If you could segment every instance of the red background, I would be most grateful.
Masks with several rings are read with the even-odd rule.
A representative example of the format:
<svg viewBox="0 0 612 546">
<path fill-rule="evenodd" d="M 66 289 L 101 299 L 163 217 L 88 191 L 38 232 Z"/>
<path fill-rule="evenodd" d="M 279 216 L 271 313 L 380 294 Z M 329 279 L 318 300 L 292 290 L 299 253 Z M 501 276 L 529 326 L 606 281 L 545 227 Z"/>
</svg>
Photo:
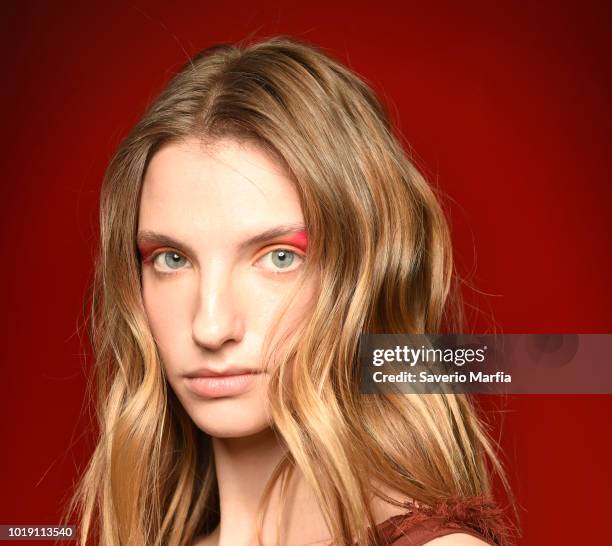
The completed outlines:
<svg viewBox="0 0 612 546">
<path fill-rule="evenodd" d="M 286 33 L 323 46 L 366 78 L 386 98 L 393 117 L 430 180 L 446 193 L 460 270 L 477 289 L 465 294 L 474 307 L 470 317 L 474 330 L 534 333 L 612 333 L 608 284 L 610 272 L 610 64 L 610 10 L 585 2 L 505 2 L 401 4 L 232 2 L 155 3 L 136 1 L 85 6 L 78 3 L 17 2 L 4 9 L 1 34 L 3 58 L 2 202 L 2 355 L 0 524 L 56 524 L 66 496 L 91 447 L 81 409 L 85 379 L 77 324 L 91 271 L 96 232 L 98 191 L 103 171 L 116 146 L 174 71 L 193 53 L 216 42 Z M 517 396 L 483 401 L 494 413 L 512 483 L 520 504 L 525 544 L 600 544 L 610 536 L 606 528 L 612 487 L 610 419 L 612 396 Z"/>
</svg>

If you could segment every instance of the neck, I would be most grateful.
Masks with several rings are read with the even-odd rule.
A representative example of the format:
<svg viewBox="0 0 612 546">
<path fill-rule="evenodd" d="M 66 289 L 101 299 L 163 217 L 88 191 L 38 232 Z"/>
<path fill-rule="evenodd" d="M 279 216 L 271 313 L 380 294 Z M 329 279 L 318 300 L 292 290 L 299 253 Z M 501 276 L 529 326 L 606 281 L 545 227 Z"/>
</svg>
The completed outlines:
<svg viewBox="0 0 612 546">
<path fill-rule="evenodd" d="M 286 449 L 272 428 L 268 428 L 258 433 L 247 437 L 237 438 L 213 438 L 212 442 L 219 493 L 221 518 L 219 526 L 213 534 L 217 546 L 249 546 L 256 543 L 257 518 L 259 506 L 265 487 L 277 465 L 286 453 Z M 300 478 L 299 473 L 295 470 L 283 507 L 283 520 L 281 527 L 287 544 L 305 544 L 328 538 L 329 535 L 311 492 Z M 263 544 L 276 544 L 276 523 L 280 508 L 279 485 L 278 480 L 273 489 L 262 525 L 262 536 Z"/>
<path fill-rule="evenodd" d="M 255 527 L 257 510 L 266 484 L 274 469 L 284 455 L 284 449 L 270 428 L 251 436 L 238 438 L 213 438 L 213 448 L 216 472 L 219 490 L 221 521 L 221 532 L 231 530 L 234 535 L 241 529 L 245 533 Z M 234 544 L 243 543 L 242 539 Z"/>
</svg>

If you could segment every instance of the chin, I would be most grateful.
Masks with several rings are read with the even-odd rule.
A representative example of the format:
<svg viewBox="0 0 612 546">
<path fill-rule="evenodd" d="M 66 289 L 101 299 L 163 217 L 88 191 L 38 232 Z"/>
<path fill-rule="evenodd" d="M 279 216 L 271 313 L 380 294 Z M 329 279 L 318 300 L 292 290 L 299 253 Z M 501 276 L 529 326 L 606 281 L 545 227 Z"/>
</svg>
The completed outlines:
<svg viewBox="0 0 612 546">
<path fill-rule="evenodd" d="M 203 401 L 185 408 L 196 426 L 210 436 L 220 438 L 231 438 L 246 437 L 259 433 L 271 426 L 271 421 L 261 404 L 252 404 L 253 400 L 242 400 L 238 397 L 229 397 Z"/>
</svg>

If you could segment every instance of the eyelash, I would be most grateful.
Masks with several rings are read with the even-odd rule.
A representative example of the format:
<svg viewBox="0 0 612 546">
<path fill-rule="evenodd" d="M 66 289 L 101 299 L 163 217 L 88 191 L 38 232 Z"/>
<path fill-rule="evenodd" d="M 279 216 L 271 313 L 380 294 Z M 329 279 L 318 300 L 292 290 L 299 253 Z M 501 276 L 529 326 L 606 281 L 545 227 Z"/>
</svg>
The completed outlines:
<svg viewBox="0 0 612 546">
<path fill-rule="evenodd" d="M 161 271 L 155 267 L 155 263 L 158 257 L 168 253 L 175 254 L 189 261 L 184 255 L 176 251 L 168 249 L 164 249 L 152 254 L 143 261 L 146 263 L 151 263 L 156 272 L 162 275 L 173 275 L 179 273 L 184 267 L 179 268 L 173 271 Z M 284 251 L 292 254 L 299 259 L 302 260 L 306 257 L 296 250 L 286 247 L 279 246 L 269 250 L 260 256 L 255 262 L 256 263 L 273 252 Z M 301 266 L 299 266 L 287 271 L 279 270 L 275 271 L 267 270 L 266 271 L 274 275 L 281 275 L 291 273 L 297 270 Z"/>
</svg>

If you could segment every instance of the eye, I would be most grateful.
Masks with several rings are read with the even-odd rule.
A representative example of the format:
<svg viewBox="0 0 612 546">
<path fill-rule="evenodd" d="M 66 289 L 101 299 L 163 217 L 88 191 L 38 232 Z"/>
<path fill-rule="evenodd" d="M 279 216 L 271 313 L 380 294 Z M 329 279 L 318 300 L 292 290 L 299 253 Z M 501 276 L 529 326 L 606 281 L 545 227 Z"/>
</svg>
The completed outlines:
<svg viewBox="0 0 612 546">
<path fill-rule="evenodd" d="M 263 268 L 275 273 L 283 273 L 296 270 L 301 264 L 304 258 L 294 251 L 283 248 L 277 248 L 267 253 L 260 258 L 256 263 L 261 263 Z"/>
<path fill-rule="evenodd" d="M 162 272 L 175 271 L 184 268 L 189 262 L 185 257 L 178 253 L 173 251 L 164 251 L 159 253 L 153 258 L 153 262 L 156 269 Z M 190 268 L 190 265 L 186 266 Z"/>
</svg>

